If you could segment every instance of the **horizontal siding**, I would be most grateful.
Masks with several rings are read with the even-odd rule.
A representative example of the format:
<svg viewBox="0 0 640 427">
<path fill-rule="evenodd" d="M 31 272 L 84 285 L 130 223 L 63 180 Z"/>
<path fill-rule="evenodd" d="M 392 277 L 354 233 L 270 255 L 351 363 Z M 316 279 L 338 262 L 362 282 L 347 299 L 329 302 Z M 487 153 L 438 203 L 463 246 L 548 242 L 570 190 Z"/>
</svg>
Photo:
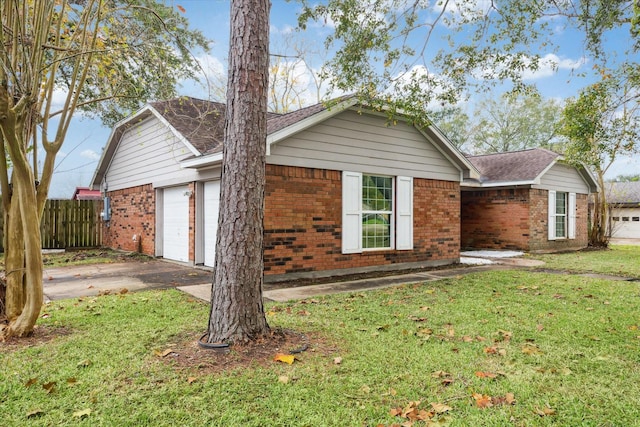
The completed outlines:
<svg viewBox="0 0 640 427">
<path fill-rule="evenodd" d="M 153 116 L 125 132 L 121 138 L 106 175 L 109 191 L 160 182 L 188 182 L 197 179 L 197 173 L 192 170 L 181 169 L 179 163 L 183 159 L 193 156 L 192 152 L 179 140 L 171 132 L 167 127 Z"/>
<path fill-rule="evenodd" d="M 416 129 L 403 123 L 393 126 L 387 126 L 385 117 L 346 111 L 324 122 L 277 143 L 271 147 L 271 155 L 266 159 L 269 164 L 347 171 L 406 176 L 460 182 L 460 171 Z"/>
<path fill-rule="evenodd" d="M 573 192 L 581 194 L 589 194 L 589 188 L 587 184 L 576 169 L 570 166 L 557 163 L 542 176 L 540 184 L 533 186 L 535 188 L 568 192 Z"/>
</svg>

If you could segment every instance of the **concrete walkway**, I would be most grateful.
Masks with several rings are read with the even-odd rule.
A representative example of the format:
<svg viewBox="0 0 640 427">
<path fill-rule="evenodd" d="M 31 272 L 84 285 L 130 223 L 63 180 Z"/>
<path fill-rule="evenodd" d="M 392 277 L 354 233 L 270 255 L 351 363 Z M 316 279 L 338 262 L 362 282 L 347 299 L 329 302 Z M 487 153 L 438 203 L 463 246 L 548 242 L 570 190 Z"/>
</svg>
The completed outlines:
<svg viewBox="0 0 640 427">
<path fill-rule="evenodd" d="M 212 274 L 209 270 L 163 260 L 152 260 L 145 262 L 132 262 L 78 265 L 52 268 L 45 267 L 43 280 L 45 300 L 55 300 L 94 296 L 107 293 L 128 292 L 153 289 L 176 288 L 205 301 L 210 301 Z M 266 300 L 283 301 L 308 298 L 320 295 L 376 289 L 403 284 L 432 281 L 480 271 L 517 266 L 530 266 L 532 261 L 521 258 L 502 259 L 495 257 L 478 258 L 474 256 L 462 257 L 465 264 L 427 271 L 330 283 L 307 285 L 284 288 L 280 285 L 264 284 L 263 294 Z"/>
</svg>

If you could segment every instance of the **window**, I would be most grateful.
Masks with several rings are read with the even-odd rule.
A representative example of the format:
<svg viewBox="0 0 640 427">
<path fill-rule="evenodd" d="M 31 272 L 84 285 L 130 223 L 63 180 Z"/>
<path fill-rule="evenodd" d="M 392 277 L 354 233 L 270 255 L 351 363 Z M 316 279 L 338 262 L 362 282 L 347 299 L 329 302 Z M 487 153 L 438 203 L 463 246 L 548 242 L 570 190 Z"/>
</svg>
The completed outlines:
<svg viewBox="0 0 640 427">
<path fill-rule="evenodd" d="M 567 216 L 567 193 L 561 192 L 556 192 L 556 201 L 555 224 L 555 238 L 566 238 Z"/>
<path fill-rule="evenodd" d="M 640 217 L 632 217 L 632 221 L 635 222 L 640 222 Z"/>
<path fill-rule="evenodd" d="M 627 222 L 629 221 L 629 217 L 622 217 L 622 221 Z"/>
<path fill-rule="evenodd" d="M 614 221 L 618 221 L 621 219 L 618 217 L 612 217 L 612 220 Z"/>
<path fill-rule="evenodd" d="M 548 196 L 548 240 L 565 239 L 574 239 L 576 230 L 576 194 L 563 192 L 549 191 Z"/>
<path fill-rule="evenodd" d="M 409 177 L 394 177 L 370 175 L 366 175 L 356 172 L 343 172 L 343 206 L 342 247 L 343 253 L 357 253 L 370 250 L 387 249 L 408 250 L 413 248 L 413 180 Z"/>
<path fill-rule="evenodd" d="M 392 239 L 393 191 L 393 182 L 392 178 L 366 175 L 362 175 L 362 249 L 391 248 Z"/>
</svg>

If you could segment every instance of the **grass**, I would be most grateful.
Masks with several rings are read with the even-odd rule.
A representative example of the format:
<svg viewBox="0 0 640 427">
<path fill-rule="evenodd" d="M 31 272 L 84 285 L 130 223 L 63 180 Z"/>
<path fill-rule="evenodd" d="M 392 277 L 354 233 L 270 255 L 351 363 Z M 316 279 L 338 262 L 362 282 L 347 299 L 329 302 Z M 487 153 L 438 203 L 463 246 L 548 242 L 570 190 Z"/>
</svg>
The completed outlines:
<svg viewBox="0 0 640 427">
<path fill-rule="evenodd" d="M 452 409 L 432 419 L 454 426 L 627 426 L 640 425 L 640 407 L 636 404 L 640 389 L 640 318 L 636 309 L 640 298 L 640 284 L 524 271 L 494 271 L 417 285 L 395 287 L 379 291 L 336 295 L 304 301 L 266 305 L 270 326 L 292 328 L 311 337 L 311 349 L 301 354 L 292 365 L 272 361 L 206 374 L 196 365 L 181 369 L 156 353 L 185 340 L 193 343 L 206 326 L 208 306 L 174 290 L 154 291 L 49 303 L 39 325 L 54 334 L 50 341 L 17 347 L 0 344 L 0 418 L 3 426 L 97 425 L 114 426 L 388 426 L 408 421 L 389 412 L 419 400 L 418 409 L 431 410 L 431 403 L 444 403 Z M 494 397 L 493 407 L 479 408 L 474 395 L 482 402 Z M 500 403 L 508 393 L 513 393 L 515 404 Z M 51 394 L 42 386 L 54 382 Z M 414 426 L 428 425 L 420 420 Z"/>
<path fill-rule="evenodd" d="M 543 269 L 555 269 L 573 272 L 589 272 L 616 275 L 634 278 L 640 278 L 640 246 L 632 246 L 612 245 L 610 249 L 600 250 L 590 250 L 559 254 L 533 255 L 532 258 L 541 260 L 545 262 Z"/>
</svg>

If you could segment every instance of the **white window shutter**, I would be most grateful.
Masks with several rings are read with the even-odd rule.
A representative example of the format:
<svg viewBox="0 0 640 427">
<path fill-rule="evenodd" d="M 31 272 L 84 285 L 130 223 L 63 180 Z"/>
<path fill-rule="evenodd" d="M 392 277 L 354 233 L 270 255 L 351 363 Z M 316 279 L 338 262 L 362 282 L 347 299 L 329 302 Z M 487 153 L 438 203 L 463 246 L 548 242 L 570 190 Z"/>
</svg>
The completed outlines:
<svg viewBox="0 0 640 427">
<path fill-rule="evenodd" d="M 551 191 L 551 189 L 548 193 L 548 240 L 555 240 L 556 238 L 555 222 L 556 208 L 556 191 Z"/>
<path fill-rule="evenodd" d="M 362 237 L 361 239 L 362 219 L 361 215 L 362 207 L 362 173 L 343 171 L 342 176 L 342 253 L 357 253 L 362 252 Z"/>
<path fill-rule="evenodd" d="M 412 177 L 402 177 L 397 177 L 396 216 L 396 250 L 413 250 L 413 181 Z"/>
<path fill-rule="evenodd" d="M 576 239 L 576 193 L 569 193 L 568 208 L 568 239 Z"/>
</svg>

